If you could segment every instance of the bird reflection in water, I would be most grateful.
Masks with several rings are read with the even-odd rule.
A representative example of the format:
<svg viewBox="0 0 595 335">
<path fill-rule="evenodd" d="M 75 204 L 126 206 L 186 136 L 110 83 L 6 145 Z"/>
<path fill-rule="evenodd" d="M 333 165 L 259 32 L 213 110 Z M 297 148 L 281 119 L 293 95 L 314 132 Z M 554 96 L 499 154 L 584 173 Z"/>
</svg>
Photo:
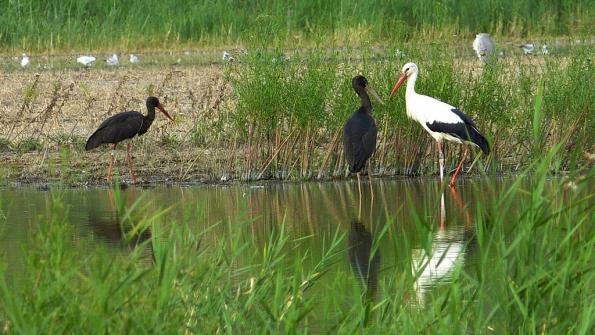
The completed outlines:
<svg viewBox="0 0 595 335">
<path fill-rule="evenodd" d="M 446 227 L 446 210 L 444 193 L 441 194 L 439 213 L 439 227 L 433 236 L 430 251 L 421 248 L 412 250 L 412 270 L 415 278 L 414 287 L 418 304 L 422 306 L 425 302 L 425 296 L 430 289 L 442 283 L 451 281 L 456 268 L 463 265 L 468 253 L 473 246 L 474 232 L 472 219 L 462 201 L 456 189 L 451 188 L 450 192 L 454 201 L 457 206 L 463 213 L 463 217 L 465 221 L 465 226 Z"/>
<path fill-rule="evenodd" d="M 115 200 L 112 189 L 106 190 L 110 205 L 110 210 L 106 211 L 89 211 L 88 216 L 88 223 L 97 239 L 115 249 L 133 250 L 139 247 L 143 248 L 141 255 L 141 259 L 153 263 L 154 259 L 153 247 L 151 241 L 151 232 L 150 227 L 139 227 L 135 219 L 128 211 L 131 208 L 135 198 L 135 191 L 133 187 L 128 197 L 124 201 L 123 194 L 120 190 L 116 190 L 117 195 Z"/>
<path fill-rule="evenodd" d="M 348 239 L 348 255 L 350 264 L 354 275 L 364 290 L 364 302 L 370 302 L 374 300 L 376 294 L 378 282 L 378 270 L 380 263 L 380 249 L 372 250 L 373 244 L 373 237 L 371 233 L 367 231 L 363 223 L 355 219 L 351 223 Z"/>
</svg>

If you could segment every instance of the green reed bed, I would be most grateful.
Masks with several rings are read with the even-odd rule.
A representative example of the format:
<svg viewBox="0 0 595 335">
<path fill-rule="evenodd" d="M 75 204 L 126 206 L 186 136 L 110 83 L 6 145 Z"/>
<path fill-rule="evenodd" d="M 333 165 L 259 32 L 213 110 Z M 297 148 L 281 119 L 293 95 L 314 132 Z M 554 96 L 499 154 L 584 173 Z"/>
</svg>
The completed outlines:
<svg viewBox="0 0 595 335">
<path fill-rule="evenodd" d="M 559 169 L 568 171 L 587 164 L 585 155 L 593 150 L 593 136 L 590 131 L 595 123 L 590 105 L 592 101 L 593 66 L 589 54 L 591 48 L 576 50 L 571 56 L 562 58 L 534 57 L 510 57 L 487 66 L 472 58 L 453 58 L 454 49 L 449 45 L 415 46 L 404 45 L 406 56 L 402 56 L 394 49 L 335 52 L 294 53 L 289 60 L 279 61 L 278 52 L 243 58 L 241 64 L 231 64 L 227 70 L 233 87 L 234 108 L 226 114 L 235 126 L 229 129 L 234 148 L 247 146 L 248 164 L 228 164 L 238 167 L 233 173 L 244 178 L 314 178 L 343 176 L 346 169 L 342 157 L 341 128 L 348 116 L 359 107 L 359 101 L 351 87 L 351 77 L 363 73 L 385 101 L 385 106 L 372 100 L 378 132 L 377 150 L 371 161 L 373 173 L 380 174 L 420 175 L 436 172 L 435 143 L 416 122 L 406 119 L 404 89 L 389 100 L 388 95 L 404 63 L 413 59 L 420 67 L 421 73 L 416 86 L 417 91 L 440 99 L 460 108 L 474 119 L 491 143 L 492 153 L 475 164 L 476 172 L 501 172 L 516 171 L 557 144 L 564 143 L 565 150 L 558 152 L 564 163 Z M 460 153 L 460 145 L 448 145 L 447 163 L 453 167 Z"/>
<path fill-rule="evenodd" d="M 3 133 L 0 137 L 0 154 L 14 160 L 0 169 L 0 181 L 23 180 L 61 181 L 75 184 L 102 179 L 106 166 L 96 164 L 101 150 L 81 154 L 86 138 L 109 113 L 142 108 L 142 96 L 153 94 L 163 97 L 165 106 L 177 116 L 176 122 L 164 123 L 159 119 L 150 132 L 133 142 L 141 154 L 134 162 L 139 169 L 145 168 L 145 178 L 168 179 L 177 181 L 278 179 L 291 180 L 342 178 L 347 174 L 343 154 L 341 128 L 360 103 L 351 87 L 351 78 L 357 74 L 365 75 L 384 101 L 384 105 L 372 100 L 378 132 L 377 150 L 370 162 L 373 175 L 430 175 L 438 172 L 436 145 L 419 125 L 405 116 L 404 88 L 389 100 L 388 96 L 404 63 L 415 60 L 421 70 L 416 89 L 421 93 L 438 98 L 460 108 L 474 120 L 489 140 L 493 151 L 487 157 L 475 150 L 465 165 L 472 174 L 496 174 L 520 171 L 550 148 L 561 143 L 564 149 L 558 152 L 562 162 L 553 172 L 566 172 L 590 166 L 595 143 L 592 104 L 594 99 L 592 45 L 572 45 L 553 50 L 551 55 L 522 56 L 520 50 L 508 48 L 505 58 L 487 66 L 474 57 L 469 46 L 456 43 L 431 44 L 401 43 L 391 47 L 367 46 L 352 49 L 323 44 L 310 49 L 269 49 L 262 40 L 244 53 L 235 53 L 236 61 L 206 68 L 192 65 L 166 68 L 162 71 L 139 67 L 138 71 L 149 79 L 138 81 L 120 69 L 79 71 L 71 69 L 54 70 L 70 79 L 55 78 L 54 72 L 46 71 L 31 76 L 24 70 L 22 91 L 10 91 L 21 96 L 3 110 Z M 455 144 L 446 144 L 447 168 L 454 169 L 462 148 Z M 109 153 L 106 145 L 101 160 Z"/>
<path fill-rule="evenodd" d="M 183 45 L 215 45 L 244 44 L 256 40 L 278 41 L 286 45 L 307 44 L 320 39 L 350 44 L 368 41 L 381 42 L 398 42 L 407 39 L 435 36 L 446 38 L 458 33 L 473 35 L 479 31 L 488 31 L 500 36 L 512 37 L 578 35 L 590 34 L 594 14 L 592 4 L 585 0 L 566 2 L 527 0 L 511 2 L 503 0 L 477 2 L 472 0 L 441 2 L 428 0 L 400 2 L 382 0 L 363 3 L 355 0 L 309 1 L 213 1 L 197 2 L 157 0 L 116 2 L 107 0 L 79 1 L 74 0 L 41 2 L 33 0 L 4 1 L 0 6 L 0 48 L 42 52 L 69 49 L 81 50 L 98 49 L 156 49 L 176 47 Z"/>
<path fill-rule="evenodd" d="M 264 227 L 254 227 L 251 222 L 206 222 L 201 205 L 182 203 L 172 208 L 157 210 L 139 200 L 130 204 L 116 189 L 114 195 L 121 225 L 123 248 L 118 251 L 99 245 L 89 253 L 81 253 L 79 248 L 92 242 L 75 233 L 58 190 L 52 194 L 50 215 L 34 219 L 30 224 L 36 227 L 23 250 L 23 266 L 17 270 L 4 261 L 0 262 L 0 333 L 301 333 L 336 332 L 340 334 L 367 333 L 560 333 L 589 334 L 594 327 L 595 269 L 592 247 L 595 243 L 592 172 L 576 180 L 576 188 L 568 190 L 561 181 L 555 187 L 559 192 L 544 192 L 548 163 L 540 163 L 529 190 L 522 187 L 523 175 L 511 187 L 500 191 L 487 188 L 484 193 L 494 195 L 490 201 L 477 204 L 465 244 L 474 250 L 475 262 L 456 265 L 451 282 L 446 282 L 420 296 L 414 289 L 419 273 L 412 270 L 412 246 L 431 253 L 433 236 L 437 233 L 436 203 L 428 202 L 426 210 L 412 213 L 409 222 L 373 222 L 370 259 L 378 254 L 395 261 L 381 263 L 376 292 L 367 296 L 346 265 L 349 246 L 346 227 L 339 225 L 304 236 L 293 232 L 293 223 L 283 220 Z M 168 219 L 167 211 L 183 211 L 185 219 L 173 221 Z M 543 161 L 559 164 L 554 155 L 548 154 Z M 507 211 L 513 202 L 521 204 L 518 212 Z M 10 211 L 10 204 L 0 204 L 0 214 Z"/>
</svg>

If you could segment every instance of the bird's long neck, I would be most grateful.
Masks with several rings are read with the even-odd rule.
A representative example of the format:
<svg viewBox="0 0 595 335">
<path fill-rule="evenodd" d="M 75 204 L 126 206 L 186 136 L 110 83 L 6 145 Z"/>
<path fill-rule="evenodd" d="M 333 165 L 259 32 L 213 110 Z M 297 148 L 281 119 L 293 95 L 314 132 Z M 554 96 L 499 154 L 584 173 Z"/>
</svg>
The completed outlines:
<svg viewBox="0 0 595 335">
<path fill-rule="evenodd" d="M 145 120 L 148 121 L 149 124 L 152 123 L 155 118 L 155 106 L 151 105 L 152 104 L 148 104 L 146 105 L 147 109 L 147 115 L 144 116 Z"/>
<path fill-rule="evenodd" d="M 356 91 L 361 100 L 362 106 L 367 112 L 371 112 L 372 111 L 372 107 L 371 102 L 369 96 L 363 87 L 359 86 L 356 89 Z"/>
<path fill-rule="evenodd" d="M 418 74 L 417 73 L 413 73 L 408 79 L 407 82 L 406 91 L 406 95 L 411 95 L 416 94 L 415 89 L 415 85 L 417 78 Z"/>
</svg>

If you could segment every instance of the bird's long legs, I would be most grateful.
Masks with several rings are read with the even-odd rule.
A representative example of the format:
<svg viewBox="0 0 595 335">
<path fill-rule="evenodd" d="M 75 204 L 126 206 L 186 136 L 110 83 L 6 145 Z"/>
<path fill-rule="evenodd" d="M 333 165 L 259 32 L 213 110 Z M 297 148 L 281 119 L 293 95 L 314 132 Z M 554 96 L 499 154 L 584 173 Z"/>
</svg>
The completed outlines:
<svg viewBox="0 0 595 335">
<path fill-rule="evenodd" d="M 131 142 L 127 143 L 127 159 L 129 171 L 134 185 L 135 183 L 136 185 L 136 177 L 133 170 L 132 165 L 130 154 L 131 146 Z"/>
<path fill-rule="evenodd" d="M 372 202 L 373 202 L 374 195 L 373 191 L 372 182 L 372 171 L 371 164 L 372 163 L 368 162 L 368 174 L 369 178 L 370 190 Z"/>
<path fill-rule="evenodd" d="M 462 158 L 456 169 L 454 174 L 451 179 L 449 186 L 451 187 L 455 187 L 455 183 L 457 179 L 467 154 L 468 154 L 468 146 L 466 145 L 464 145 L 464 151 L 462 157 Z"/>
<path fill-rule="evenodd" d="M 109 165 L 108 174 L 106 178 L 107 182 L 111 182 L 112 178 L 112 171 L 115 155 L 116 143 L 114 143 L 113 146 L 112 150 L 110 154 L 110 161 Z"/>
<path fill-rule="evenodd" d="M 358 184 L 359 203 L 358 216 L 358 220 L 361 220 L 362 202 L 362 196 L 361 185 L 360 176 L 360 172 L 358 172 L 356 173 Z"/>
<path fill-rule="evenodd" d="M 440 174 L 440 179 L 442 183 L 444 180 L 444 168 L 445 160 L 443 150 L 443 146 L 442 142 L 437 142 L 437 146 L 439 153 Z"/>
</svg>

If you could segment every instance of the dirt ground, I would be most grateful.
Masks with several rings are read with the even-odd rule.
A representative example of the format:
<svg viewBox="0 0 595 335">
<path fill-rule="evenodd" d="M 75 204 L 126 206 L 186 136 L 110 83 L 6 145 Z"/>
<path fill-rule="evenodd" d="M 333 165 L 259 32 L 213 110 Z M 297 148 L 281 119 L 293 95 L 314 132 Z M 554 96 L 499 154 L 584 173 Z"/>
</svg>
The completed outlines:
<svg viewBox="0 0 595 335">
<path fill-rule="evenodd" d="M 213 179 L 215 175 L 212 171 L 203 170 L 198 162 L 217 159 L 208 149 L 193 148 L 186 144 L 194 129 L 205 121 L 216 117 L 231 89 L 224 75 L 223 65 L 207 65 L 134 68 L 48 70 L 39 72 L 21 71 L 0 74 L 3 83 L 0 96 L 0 183 L 17 184 L 21 183 L 62 181 L 73 184 L 103 183 L 109 157 L 109 148 L 105 146 L 88 152 L 84 152 L 84 143 L 102 121 L 111 115 L 128 110 L 136 110 L 146 114 L 145 100 L 148 95 L 158 96 L 166 109 L 176 119 L 172 123 L 159 112 L 149 132 L 143 136 L 133 140 L 134 164 L 141 182 L 168 181 L 199 181 Z M 115 167 L 124 179 L 128 178 L 125 160 L 125 144 L 120 146 Z"/>
</svg>

